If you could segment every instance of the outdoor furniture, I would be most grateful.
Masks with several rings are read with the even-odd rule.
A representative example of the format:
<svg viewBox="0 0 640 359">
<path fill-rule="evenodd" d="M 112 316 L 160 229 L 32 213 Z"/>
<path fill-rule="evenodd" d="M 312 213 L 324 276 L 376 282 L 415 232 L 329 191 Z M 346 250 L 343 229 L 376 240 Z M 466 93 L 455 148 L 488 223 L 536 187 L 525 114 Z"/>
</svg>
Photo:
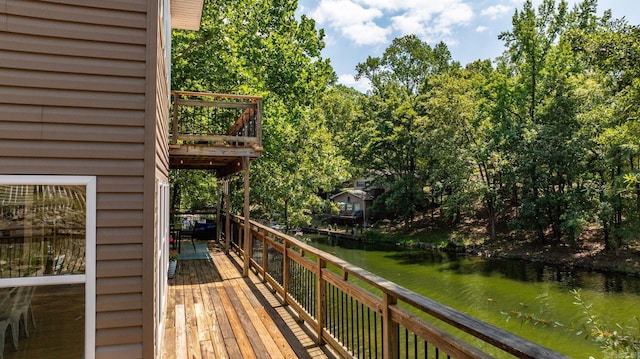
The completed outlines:
<svg viewBox="0 0 640 359">
<path fill-rule="evenodd" d="M 10 317 L 13 306 L 13 301 L 16 296 L 16 293 L 19 287 L 15 287 L 8 290 L 4 289 L 0 289 L 3 292 L 0 292 L 0 359 L 4 358 L 5 333 L 6 333 L 8 327 L 13 325 Z M 13 345 L 16 350 L 18 349 L 18 339 L 16 335 L 13 335 L 13 327 L 12 327 Z"/>
<path fill-rule="evenodd" d="M 28 324 L 27 320 L 29 316 L 34 327 L 36 326 L 31 306 L 32 297 L 36 287 L 30 286 L 32 287 L 18 287 L 15 295 L 13 298 L 11 309 L 9 315 L 9 319 L 11 322 L 12 331 L 14 340 L 14 345 L 17 349 L 18 340 L 20 333 L 21 323 L 26 337 L 29 337 Z"/>
<path fill-rule="evenodd" d="M 170 231 L 169 242 L 171 249 L 176 249 L 180 254 L 181 244 L 180 238 L 181 236 L 181 230 L 179 229 L 173 229 L 173 227 Z"/>
</svg>

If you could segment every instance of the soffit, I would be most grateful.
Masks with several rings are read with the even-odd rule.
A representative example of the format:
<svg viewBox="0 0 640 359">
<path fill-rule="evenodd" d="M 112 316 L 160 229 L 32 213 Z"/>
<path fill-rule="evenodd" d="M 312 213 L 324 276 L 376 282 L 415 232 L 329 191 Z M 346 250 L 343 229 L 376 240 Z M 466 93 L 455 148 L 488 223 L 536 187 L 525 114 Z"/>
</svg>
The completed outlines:
<svg viewBox="0 0 640 359">
<path fill-rule="evenodd" d="M 170 6 L 171 12 L 171 26 L 173 29 L 190 30 L 199 30 L 202 15 L 204 0 L 171 0 Z"/>
</svg>

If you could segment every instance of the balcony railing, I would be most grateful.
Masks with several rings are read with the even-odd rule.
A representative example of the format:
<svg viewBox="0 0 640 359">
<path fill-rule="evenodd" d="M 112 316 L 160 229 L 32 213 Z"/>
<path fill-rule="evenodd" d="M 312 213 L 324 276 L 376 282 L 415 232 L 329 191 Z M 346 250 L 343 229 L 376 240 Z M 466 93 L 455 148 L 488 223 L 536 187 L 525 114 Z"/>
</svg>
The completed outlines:
<svg viewBox="0 0 640 359">
<path fill-rule="evenodd" d="M 262 135 L 261 117 L 262 109 L 262 97 L 254 96 L 178 91 L 173 91 L 173 111 L 170 134 L 170 145 L 194 145 L 236 147 L 252 147 L 259 150 L 263 146 L 261 141 Z"/>
<path fill-rule="evenodd" d="M 252 221 L 249 225 L 251 242 L 248 247 L 244 247 L 244 218 L 232 217 L 228 231 L 223 230 L 222 236 L 228 238 L 231 247 L 239 253 L 249 264 L 281 297 L 284 305 L 288 305 L 314 329 L 318 343 L 329 345 L 344 357 L 363 358 L 467 358 L 510 357 L 529 358 L 567 358 L 558 353 L 436 302 L 277 231 Z M 251 256 L 246 259 L 243 248 L 249 248 Z"/>
</svg>

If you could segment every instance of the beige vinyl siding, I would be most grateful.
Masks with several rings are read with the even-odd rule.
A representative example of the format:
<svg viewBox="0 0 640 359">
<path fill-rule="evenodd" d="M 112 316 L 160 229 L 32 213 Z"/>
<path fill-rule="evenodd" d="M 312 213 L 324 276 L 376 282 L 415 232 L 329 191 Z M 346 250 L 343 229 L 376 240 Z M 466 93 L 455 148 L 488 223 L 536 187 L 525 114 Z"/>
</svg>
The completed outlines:
<svg viewBox="0 0 640 359">
<path fill-rule="evenodd" d="M 46 1 L 0 0 L 0 174 L 17 174 L 96 175 L 97 179 L 96 358 L 135 358 L 143 356 L 143 290 L 144 227 L 145 175 L 145 127 L 147 123 L 147 20 L 148 2 L 144 0 L 72 0 Z"/>
<path fill-rule="evenodd" d="M 74 56 L 85 56 L 89 54 L 93 55 L 89 59 L 95 58 L 100 59 L 107 59 L 135 61 L 144 61 L 145 57 L 145 48 L 139 46 L 122 43 L 97 42 L 74 39 L 52 38 L 23 34 L 0 32 L 0 45 L 2 49 L 14 51 L 19 51 L 37 54 L 38 49 L 47 48 L 47 54 L 53 55 Z M 85 63 L 91 60 L 85 60 L 80 63 Z"/>
<path fill-rule="evenodd" d="M 146 151 L 147 156 L 145 172 L 148 177 L 153 176 L 154 180 L 146 182 L 148 192 L 153 191 L 155 200 L 153 204 L 152 218 L 145 217 L 145 226 L 153 225 L 153 230 L 145 231 L 147 237 L 152 233 L 156 240 L 152 243 L 146 242 L 144 248 L 146 259 L 153 259 L 153 266 L 145 267 L 145 276 L 150 279 L 145 284 L 145 295 L 143 299 L 145 303 L 152 302 L 153 306 L 145 307 L 144 322 L 154 324 L 144 327 L 143 338 L 144 345 L 143 350 L 144 357 L 161 357 L 160 346 L 154 344 L 159 335 L 159 315 L 163 314 L 154 309 L 158 307 L 160 299 L 157 294 L 160 283 L 157 282 L 159 271 L 165 267 L 158 267 L 157 254 L 162 245 L 158 239 L 162 236 L 158 231 L 159 226 L 159 213 L 160 205 L 157 201 L 159 197 L 159 183 L 168 183 L 169 179 L 168 167 L 169 163 L 168 140 L 168 125 L 169 112 L 167 76 L 164 44 L 163 19 L 157 7 L 150 7 L 149 12 L 149 30 L 154 29 L 154 35 L 150 36 L 148 54 L 155 62 L 154 67 L 148 66 L 153 75 L 147 77 L 148 92 L 153 93 L 154 99 L 148 98 L 147 110 L 154 113 L 153 123 L 147 119 L 147 127 L 154 127 L 154 137 L 148 136 Z M 151 209 L 150 203 L 146 203 L 147 209 Z"/>
</svg>

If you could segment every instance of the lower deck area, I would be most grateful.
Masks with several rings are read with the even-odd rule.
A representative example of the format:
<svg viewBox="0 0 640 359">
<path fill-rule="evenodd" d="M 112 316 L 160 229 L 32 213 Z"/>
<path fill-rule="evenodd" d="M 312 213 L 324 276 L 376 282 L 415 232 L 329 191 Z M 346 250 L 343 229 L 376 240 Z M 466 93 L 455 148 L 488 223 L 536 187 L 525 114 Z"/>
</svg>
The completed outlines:
<svg viewBox="0 0 640 359">
<path fill-rule="evenodd" d="M 281 302 L 263 282 L 252 273 L 248 278 L 242 278 L 238 257 L 233 254 L 227 255 L 220 249 L 209 243 L 208 254 L 199 259 L 179 260 L 175 277 L 169 280 L 166 316 L 162 351 L 164 359 L 182 358 L 336 358 L 325 346 L 319 347 L 308 333 L 308 329 L 287 306 L 283 306 Z"/>
</svg>

